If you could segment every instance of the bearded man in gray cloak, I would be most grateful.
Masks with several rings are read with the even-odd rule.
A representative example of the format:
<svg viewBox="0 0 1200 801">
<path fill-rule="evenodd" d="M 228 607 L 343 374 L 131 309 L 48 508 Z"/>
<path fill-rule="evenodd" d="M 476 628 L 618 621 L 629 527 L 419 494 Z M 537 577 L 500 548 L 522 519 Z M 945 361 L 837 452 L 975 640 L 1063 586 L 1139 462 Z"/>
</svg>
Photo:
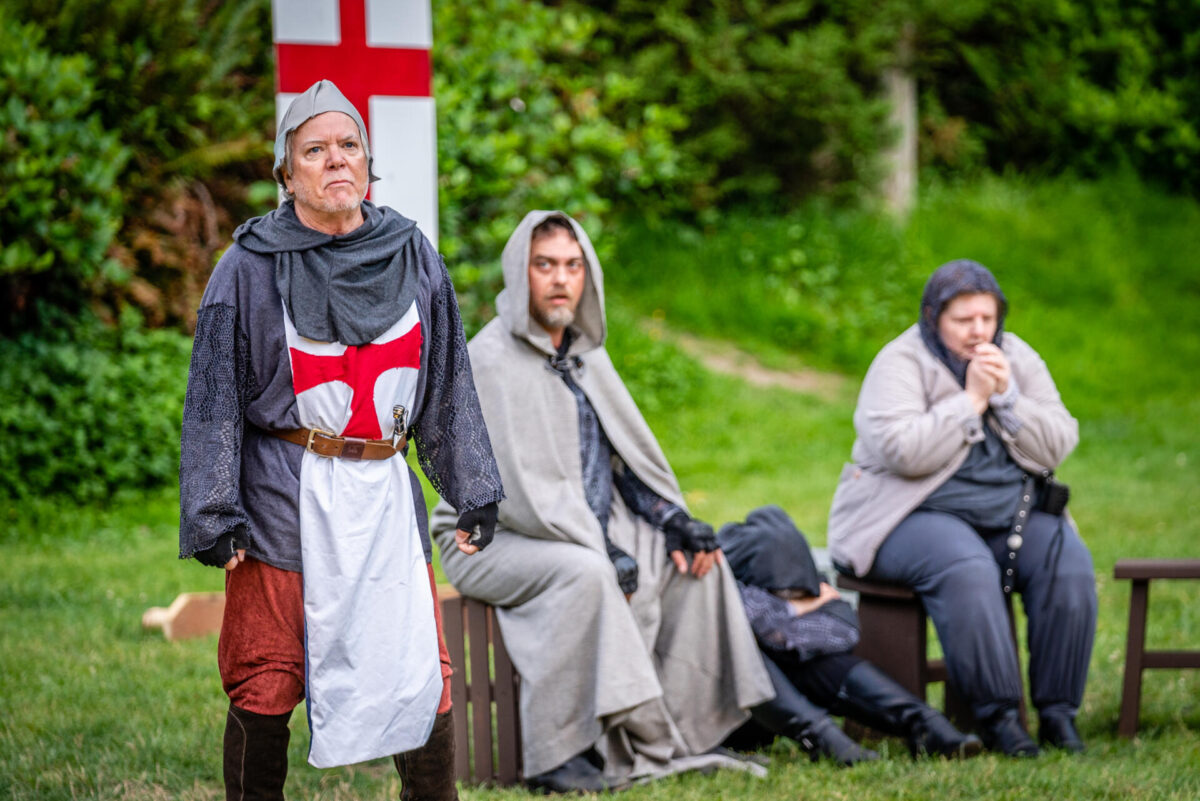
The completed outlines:
<svg viewBox="0 0 1200 801">
<path fill-rule="evenodd" d="M 444 502 L 435 510 L 433 524 L 447 577 L 464 594 L 495 605 L 505 642 L 521 678 L 520 701 L 524 773 L 528 785 L 548 791 L 594 791 L 692 768 L 724 766 L 761 770 L 717 749 L 726 736 L 748 718 L 748 709 L 774 696 L 728 567 L 722 563 L 712 527 L 689 516 L 676 478 L 606 352 L 602 270 L 589 239 L 578 223 L 560 212 L 536 211 L 526 215 L 501 255 L 506 288 L 497 299 L 498 315 L 468 345 L 473 375 L 507 496 L 500 506 L 496 537 L 486 552 L 466 559 L 455 546 L 457 511 Z"/>
</svg>

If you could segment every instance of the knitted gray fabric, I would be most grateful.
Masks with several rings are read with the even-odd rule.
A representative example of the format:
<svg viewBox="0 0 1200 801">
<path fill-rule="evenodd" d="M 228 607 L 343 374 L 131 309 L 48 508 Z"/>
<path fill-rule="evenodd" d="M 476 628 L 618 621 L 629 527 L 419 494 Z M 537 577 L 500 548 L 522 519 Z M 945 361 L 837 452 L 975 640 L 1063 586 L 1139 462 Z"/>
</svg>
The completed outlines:
<svg viewBox="0 0 1200 801">
<path fill-rule="evenodd" d="M 308 339 L 359 346 L 371 341 L 389 329 L 406 313 L 416 294 L 419 239 L 414 236 L 417 224 L 389 208 L 362 201 L 364 223 L 352 232 L 337 236 L 319 232 L 304 225 L 296 216 L 293 201 L 287 201 L 267 215 L 250 219 L 234 232 L 234 240 L 249 251 L 274 256 L 276 286 L 299 334 Z M 389 298 L 388 303 L 380 303 L 379 298 Z"/>
</svg>

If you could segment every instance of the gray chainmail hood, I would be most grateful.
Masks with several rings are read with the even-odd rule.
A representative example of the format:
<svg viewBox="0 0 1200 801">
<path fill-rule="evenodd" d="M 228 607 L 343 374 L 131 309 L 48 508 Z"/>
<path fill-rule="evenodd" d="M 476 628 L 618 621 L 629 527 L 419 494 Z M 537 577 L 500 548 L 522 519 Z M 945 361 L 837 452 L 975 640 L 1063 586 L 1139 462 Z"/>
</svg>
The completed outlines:
<svg viewBox="0 0 1200 801">
<path fill-rule="evenodd" d="M 274 157 L 273 174 L 280 187 L 284 187 L 283 170 L 286 158 L 288 135 L 308 120 L 320 114 L 332 111 L 341 112 L 351 117 L 356 124 L 359 131 L 364 150 L 368 157 L 368 178 L 371 183 L 380 179 L 373 172 L 373 158 L 365 126 L 358 111 L 331 81 L 323 79 L 313 84 L 305 92 L 293 99 L 279 124 L 274 145 Z"/>
</svg>

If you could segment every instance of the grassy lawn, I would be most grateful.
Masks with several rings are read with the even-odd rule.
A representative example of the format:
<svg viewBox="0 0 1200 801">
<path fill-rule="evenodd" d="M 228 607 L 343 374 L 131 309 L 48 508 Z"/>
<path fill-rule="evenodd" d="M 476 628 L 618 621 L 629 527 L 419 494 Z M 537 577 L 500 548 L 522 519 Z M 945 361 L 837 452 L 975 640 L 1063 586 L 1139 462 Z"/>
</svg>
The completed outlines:
<svg viewBox="0 0 1200 801">
<path fill-rule="evenodd" d="M 972 256 L 993 268 L 1010 299 L 1009 326 L 1041 351 L 1081 425 L 1082 443 L 1060 473 L 1072 486 L 1074 514 L 1095 558 L 1101 615 L 1080 728 L 1091 748 L 1080 758 L 1051 754 L 1023 763 L 987 756 L 964 763 L 911 762 L 897 740 L 879 744 L 889 758 L 850 770 L 810 764 L 790 743 L 776 743 L 767 780 L 732 774 L 678 777 L 623 794 L 637 799 L 1181 799 L 1200 798 L 1200 671 L 1151 671 L 1145 675 L 1140 736 L 1131 742 L 1115 737 L 1129 589 L 1111 578 L 1113 562 L 1123 556 L 1197 556 L 1200 539 L 1200 278 L 1192 255 L 1200 251 L 1200 207 L 1116 180 L 1100 184 L 989 182 L 963 187 L 930 187 L 910 227 L 899 232 L 880 220 L 813 207 L 779 219 L 739 215 L 712 232 L 677 226 L 631 227 L 607 262 L 613 356 L 676 467 L 694 512 L 716 524 L 739 518 L 758 504 L 779 502 L 819 545 L 835 480 L 852 442 L 851 416 L 858 380 L 875 350 L 912 320 L 923 279 L 938 263 L 957 256 Z M 0 799 L 221 799 L 220 746 L 225 704 L 215 668 L 216 637 L 172 644 L 139 628 L 145 607 L 168 604 L 178 592 L 221 589 L 220 572 L 176 560 L 177 497 L 169 490 L 82 509 L 49 500 L 0 511 Z M 821 397 L 758 387 L 708 372 L 673 348 L 647 320 L 734 342 L 777 367 L 801 361 L 846 374 L 845 388 Z M 293 719 L 289 798 L 378 799 L 398 797 L 398 783 L 387 760 L 324 772 L 305 766 L 308 732 L 300 712 Z M 1154 585 L 1148 641 L 1151 647 L 1200 647 L 1200 582 Z M 524 791 L 463 788 L 467 799 L 523 799 Z"/>
</svg>

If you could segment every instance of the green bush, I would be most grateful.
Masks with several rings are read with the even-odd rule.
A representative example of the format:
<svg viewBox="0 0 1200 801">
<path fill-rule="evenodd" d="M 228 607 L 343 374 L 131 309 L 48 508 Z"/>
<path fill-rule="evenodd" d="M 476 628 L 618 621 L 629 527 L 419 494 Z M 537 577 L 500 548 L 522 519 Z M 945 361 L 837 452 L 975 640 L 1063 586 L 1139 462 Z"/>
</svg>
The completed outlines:
<svg viewBox="0 0 1200 801">
<path fill-rule="evenodd" d="M 596 46 L 579 55 L 579 68 L 606 75 L 643 76 L 641 91 L 626 98 L 625 113 L 635 115 L 642 104 L 653 103 L 681 114 L 688 124 L 674 139 L 682 157 L 694 168 L 688 201 L 697 208 L 746 199 L 794 199 L 817 191 L 854 196 L 877 180 L 876 154 L 892 135 L 885 121 L 886 107 L 879 94 L 880 71 L 892 58 L 902 3 L 824 2 L 809 0 L 607 0 L 570 5 L 591 7 L 602 22 Z"/>
<path fill-rule="evenodd" d="M 614 204 L 632 205 L 652 212 L 675 206 L 670 190 L 684 169 L 671 135 L 683 122 L 678 114 L 651 101 L 640 102 L 637 115 L 615 116 L 614 107 L 645 95 L 645 78 L 580 69 L 580 56 L 593 46 L 599 21 L 589 10 L 554 8 L 521 0 L 482 0 L 470 3 L 435 3 L 434 85 L 438 111 L 438 154 L 441 249 L 453 272 L 469 329 L 491 317 L 490 305 L 501 284 L 499 258 L 504 242 L 527 210 L 557 207 L 585 221 L 591 233 L 599 234 Z"/>
<path fill-rule="evenodd" d="M 0 494 L 19 499 L 55 493 L 81 502 L 100 500 L 119 490 L 171 485 L 178 479 L 180 421 L 191 345 L 189 338 L 171 331 L 145 331 L 137 315 L 129 313 L 118 327 L 82 323 L 76 333 L 49 340 L 28 336 L 0 341 Z"/>
<path fill-rule="evenodd" d="M 102 171 L 105 181 L 115 180 L 124 201 L 125 222 L 116 233 L 109 254 L 124 269 L 105 273 L 90 285 L 66 284 L 61 289 L 76 308 L 86 300 L 111 317 L 123 302 L 135 302 L 155 325 L 188 323 L 218 248 L 224 246 L 234 225 L 263 208 L 250 202 L 247 192 L 255 180 L 269 179 L 271 134 L 274 122 L 270 0 L 57 0 L 4 0 L 10 17 L 26 21 L 24 37 L 6 29 L 3 50 L 19 56 L 29 38 L 74 66 L 86 56 L 88 68 L 71 67 L 64 79 L 51 61 L 16 93 L 34 113 L 88 121 L 97 144 L 117 140 L 127 148 L 128 158 L 80 158 L 78 170 Z M 57 242 L 90 241 L 87 227 L 62 216 L 53 223 Z M 87 76 L 87 93 L 61 85 L 73 105 L 44 89 L 77 73 Z M 74 179 L 63 174 L 47 181 L 48 191 L 63 199 L 77 193 Z M 60 305 L 61 296 L 46 297 L 43 283 L 23 287 L 25 296 Z M 10 332 L 47 323 L 31 315 L 21 315 L 6 328 Z M 11 170 L 28 170 L 31 157 L 22 149 L 13 154 Z M 40 215 L 37 205 L 25 203 L 25 214 Z"/>
<path fill-rule="evenodd" d="M 121 221 L 122 199 L 116 180 L 129 155 L 114 132 L 104 131 L 97 108 L 99 99 L 92 80 L 93 64 L 85 56 L 55 56 L 45 48 L 43 32 L 34 25 L 19 23 L 0 7 L 0 94 L 5 98 L 0 107 L 0 285 L 6 290 L 8 305 L 0 321 L 0 331 L 10 328 L 13 311 L 31 303 L 34 280 L 44 296 L 61 303 L 73 300 L 65 288 L 89 283 L 105 274 L 110 278 L 117 265 L 105 256 Z"/>
<path fill-rule="evenodd" d="M 1121 0 L 1004 0 L 982 4 L 954 4 L 921 20 L 917 41 L 917 70 L 923 93 L 925 160 L 951 166 L 964 151 L 983 149 L 989 167 L 1056 172 L 1067 168 L 1094 177 L 1127 162 L 1141 175 L 1180 191 L 1200 192 L 1200 18 L 1200 4 L 1186 0 L 1150 3 Z"/>
</svg>

